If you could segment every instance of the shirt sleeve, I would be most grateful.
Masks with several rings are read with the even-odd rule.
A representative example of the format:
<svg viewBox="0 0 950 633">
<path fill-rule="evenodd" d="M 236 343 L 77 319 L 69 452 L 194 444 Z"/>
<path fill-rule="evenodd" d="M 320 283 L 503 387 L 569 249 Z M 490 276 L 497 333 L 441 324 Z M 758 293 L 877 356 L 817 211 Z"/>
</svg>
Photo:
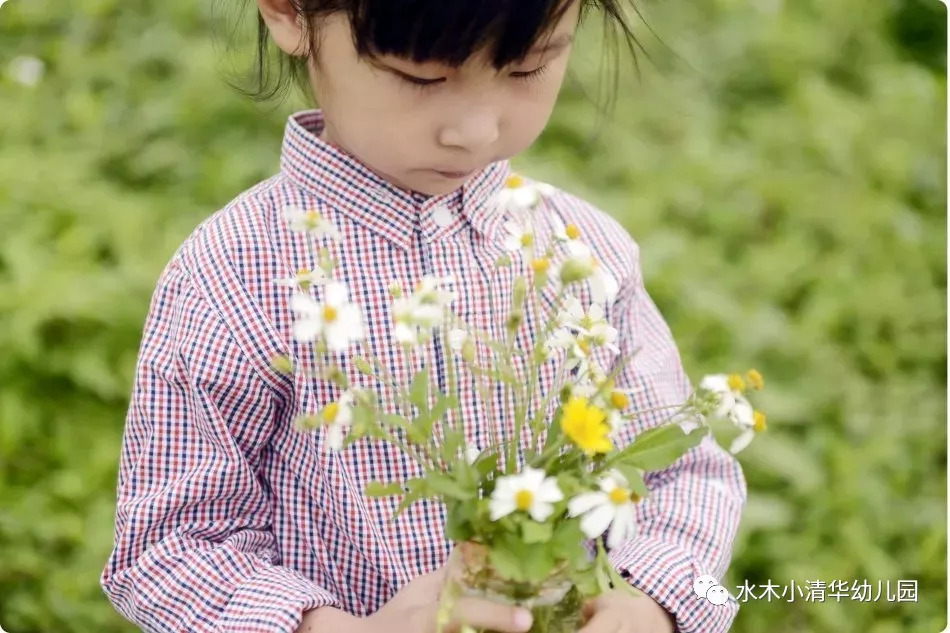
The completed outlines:
<svg viewBox="0 0 950 633">
<path fill-rule="evenodd" d="M 337 598 L 296 571 L 280 565 L 267 497 L 254 468 L 275 424 L 274 391 L 246 359 L 219 313 L 201 295 L 174 258 L 162 275 L 152 300 L 139 355 L 120 457 L 114 549 L 100 578 L 101 586 L 117 611 L 146 631 L 293 632 L 299 625 L 304 611 L 326 605 L 339 606 Z"/>
<path fill-rule="evenodd" d="M 694 578 L 711 574 L 721 583 L 730 561 L 732 547 L 747 496 L 746 483 L 740 464 L 710 435 L 666 469 L 645 474 L 650 495 L 637 505 L 638 534 L 608 553 L 611 564 L 637 588 L 655 600 L 673 616 L 679 633 L 718 633 L 728 631 L 738 611 L 738 604 L 732 597 L 725 605 L 717 606 L 696 595 L 693 588 Z M 617 377 L 617 388 L 628 390 L 634 411 L 685 403 L 692 390 L 670 330 L 644 286 L 638 257 L 634 257 L 634 273 L 617 298 L 619 338 L 622 356 L 639 350 Z M 638 417 L 621 431 L 617 443 L 622 446 L 628 444 L 640 431 L 668 422 L 675 409 L 662 409 Z"/>
</svg>

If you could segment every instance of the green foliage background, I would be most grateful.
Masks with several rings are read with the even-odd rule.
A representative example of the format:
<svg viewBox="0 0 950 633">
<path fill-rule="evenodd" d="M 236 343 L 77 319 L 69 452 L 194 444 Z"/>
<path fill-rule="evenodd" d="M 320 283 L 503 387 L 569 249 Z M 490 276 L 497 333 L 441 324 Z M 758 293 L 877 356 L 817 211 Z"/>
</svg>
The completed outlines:
<svg viewBox="0 0 950 633">
<path fill-rule="evenodd" d="M 661 40 L 638 28 L 652 62 L 640 55 L 641 78 L 623 72 L 614 111 L 604 119 L 587 95 L 597 94 L 600 51 L 596 30 L 587 30 L 574 56 L 573 72 L 547 132 L 515 166 L 585 196 L 620 218 L 640 243 L 648 287 L 674 331 L 691 375 L 755 366 L 768 380 L 758 404 L 769 413 L 770 431 L 742 455 L 751 497 L 726 585 L 787 585 L 793 580 L 918 580 L 918 602 L 748 601 L 733 628 L 742 633 L 940 631 L 946 624 L 946 13 L 937 0 L 723 0 L 673 5 L 653 1 L 640 7 Z M 272 109 L 257 107 L 228 88 L 222 73 L 250 66 L 250 42 L 239 56 L 226 55 L 205 2 L 135 0 L 10 0 L 0 11 L 0 70 L 22 54 L 43 60 L 46 74 L 31 88 L 7 73 L 0 81 L 0 623 L 13 633 L 132 630 L 110 607 L 96 582 L 111 548 L 118 449 L 142 325 L 157 276 L 176 247 L 200 221 L 240 192 L 275 171 L 285 116 L 307 104 L 296 100 Z"/>
</svg>

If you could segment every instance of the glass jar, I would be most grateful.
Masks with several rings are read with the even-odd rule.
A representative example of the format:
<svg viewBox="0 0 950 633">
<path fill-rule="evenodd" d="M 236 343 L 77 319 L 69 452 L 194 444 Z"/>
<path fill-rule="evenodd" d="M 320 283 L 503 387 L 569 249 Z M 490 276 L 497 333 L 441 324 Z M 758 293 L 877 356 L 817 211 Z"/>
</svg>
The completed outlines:
<svg viewBox="0 0 950 633">
<path fill-rule="evenodd" d="M 534 623 L 528 633 L 575 633 L 582 627 L 582 596 L 567 574 L 567 565 L 557 566 L 546 579 L 538 583 L 516 582 L 499 576 L 492 567 L 489 557 L 489 549 L 481 543 L 466 542 L 458 545 L 452 552 L 447 570 L 446 589 L 449 595 L 477 597 L 505 604 L 516 605 L 531 611 Z"/>
</svg>

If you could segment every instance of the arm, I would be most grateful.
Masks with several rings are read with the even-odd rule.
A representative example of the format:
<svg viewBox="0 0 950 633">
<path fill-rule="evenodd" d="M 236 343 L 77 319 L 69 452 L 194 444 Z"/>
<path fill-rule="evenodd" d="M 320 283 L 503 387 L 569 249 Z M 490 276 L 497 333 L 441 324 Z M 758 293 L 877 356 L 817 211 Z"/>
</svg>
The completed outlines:
<svg viewBox="0 0 950 633">
<path fill-rule="evenodd" d="M 335 597 L 296 571 L 279 565 L 267 499 L 254 469 L 260 449 L 266 444 L 274 424 L 275 406 L 270 390 L 245 357 L 218 311 L 202 297 L 175 259 L 165 270 L 153 298 L 140 352 L 121 451 L 114 549 L 100 579 L 103 590 L 120 613 L 147 631 L 222 631 L 291 632 L 299 625 L 303 611 L 338 603 Z"/>
<path fill-rule="evenodd" d="M 731 558 L 731 550 L 747 495 L 745 478 L 738 462 L 708 435 L 702 442 L 665 470 L 647 474 L 646 480 L 651 495 L 637 506 L 638 535 L 609 553 L 610 562 L 636 587 L 651 597 L 672 615 L 680 633 L 716 633 L 728 631 L 739 609 L 735 600 L 719 607 L 697 597 L 693 590 L 693 580 L 700 575 L 709 574 L 721 582 Z M 692 390 L 669 329 L 644 287 L 638 257 L 634 257 L 634 270 L 629 283 L 618 296 L 617 324 L 619 329 L 622 355 L 641 349 L 617 378 L 617 388 L 631 390 L 630 400 L 636 410 L 683 403 Z M 644 415 L 628 425 L 616 442 L 622 446 L 628 444 L 638 432 L 666 422 L 673 409 Z"/>
</svg>

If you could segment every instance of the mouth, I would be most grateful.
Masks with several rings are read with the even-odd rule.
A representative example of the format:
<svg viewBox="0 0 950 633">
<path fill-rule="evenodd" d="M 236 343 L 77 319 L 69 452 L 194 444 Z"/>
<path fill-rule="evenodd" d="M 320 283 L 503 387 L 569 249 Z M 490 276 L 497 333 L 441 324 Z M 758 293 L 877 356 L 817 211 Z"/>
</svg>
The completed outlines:
<svg viewBox="0 0 950 633">
<path fill-rule="evenodd" d="M 432 169 L 431 172 L 436 174 L 444 178 L 451 179 L 461 179 L 466 178 L 474 174 L 476 170 L 460 171 L 456 171 L 444 170 Z"/>
</svg>

